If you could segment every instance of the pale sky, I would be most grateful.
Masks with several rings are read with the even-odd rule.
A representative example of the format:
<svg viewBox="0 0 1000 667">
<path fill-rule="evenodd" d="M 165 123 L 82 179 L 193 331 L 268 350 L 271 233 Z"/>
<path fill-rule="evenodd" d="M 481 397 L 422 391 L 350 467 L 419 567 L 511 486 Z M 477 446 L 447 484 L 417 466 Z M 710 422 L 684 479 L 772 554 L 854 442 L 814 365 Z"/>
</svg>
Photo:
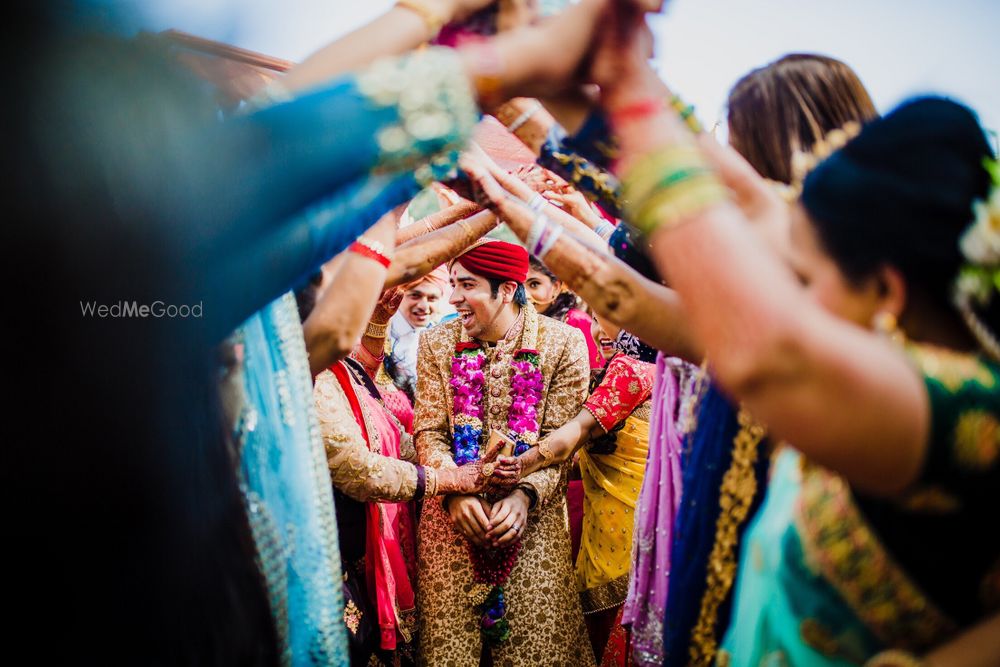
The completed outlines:
<svg viewBox="0 0 1000 667">
<path fill-rule="evenodd" d="M 728 0 L 672 0 L 664 16 L 656 17 L 653 25 L 657 41 L 657 62 L 662 76 L 690 103 L 695 104 L 704 123 L 724 119 L 724 104 L 729 88 L 743 74 L 788 52 L 816 52 L 839 58 L 855 68 L 882 113 L 910 95 L 931 92 L 950 95 L 975 108 L 988 128 L 1000 129 L 1000 0 Z M 194 0 L 135 0 L 145 10 L 144 26 L 153 31 L 173 27 L 282 58 L 300 60 L 329 41 L 377 16 L 393 4 L 391 0 Z"/>
</svg>

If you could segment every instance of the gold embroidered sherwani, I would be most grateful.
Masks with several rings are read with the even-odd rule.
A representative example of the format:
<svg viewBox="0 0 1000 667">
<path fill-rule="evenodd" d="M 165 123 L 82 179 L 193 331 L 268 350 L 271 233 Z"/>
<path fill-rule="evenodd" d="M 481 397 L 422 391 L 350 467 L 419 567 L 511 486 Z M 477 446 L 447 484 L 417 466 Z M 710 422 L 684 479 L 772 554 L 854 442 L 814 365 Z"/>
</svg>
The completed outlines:
<svg viewBox="0 0 1000 667">
<path fill-rule="evenodd" d="M 529 512 L 522 550 L 504 590 L 512 637 L 492 651 L 495 667 L 594 665 L 594 659 L 585 629 L 571 561 L 565 495 L 567 465 L 546 468 L 523 478 L 537 492 L 538 502 Z M 438 498 L 425 502 L 418 532 L 418 621 L 420 629 L 419 662 L 430 666 L 478 667 L 482 643 L 478 617 L 467 598 L 473 583 L 466 538 L 456 530 Z M 452 414 L 451 363 L 461 331 L 461 322 L 453 321 L 422 333 L 418 354 L 418 384 L 414 426 L 417 454 L 422 464 L 437 467 L 454 467 L 452 440 Z M 545 388 L 538 410 L 541 436 L 549 433 L 577 415 L 586 398 L 589 373 L 588 352 L 580 330 L 539 315 L 537 345 Z M 494 427 L 507 434 L 511 354 L 522 346 L 520 342 L 491 362 L 488 354 L 483 402 L 484 434 Z"/>
</svg>

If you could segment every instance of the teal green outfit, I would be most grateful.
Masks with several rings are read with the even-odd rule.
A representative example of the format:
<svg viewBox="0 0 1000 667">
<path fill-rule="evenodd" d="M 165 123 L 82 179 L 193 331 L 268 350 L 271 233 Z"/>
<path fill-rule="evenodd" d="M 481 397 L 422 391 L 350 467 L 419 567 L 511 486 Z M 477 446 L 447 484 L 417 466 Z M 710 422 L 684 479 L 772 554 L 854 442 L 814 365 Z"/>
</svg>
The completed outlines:
<svg viewBox="0 0 1000 667">
<path fill-rule="evenodd" d="M 995 530 L 995 518 L 1000 505 L 1000 376 L 997 364 L 969 355 L 924 347 L 913 349 L 913 358 L 923 376 L 930 397 L 932 430 L 928 456 L 921 479 L 901 497 L 890 501 L 868 497 L 853 491 L 839 476 L 807 462 L 798 452 L 788 448 L 776 455 L 764 506 L 749 528 L 741 554 L 732 622 L 718 657 L 718 665 L 794 665 L 841 666 L 862 664 L 881 650 L 898 649 L 920 653 L 947 640 L 955 632 L 1000 609 L 1000 531 Z"/>
</svg>

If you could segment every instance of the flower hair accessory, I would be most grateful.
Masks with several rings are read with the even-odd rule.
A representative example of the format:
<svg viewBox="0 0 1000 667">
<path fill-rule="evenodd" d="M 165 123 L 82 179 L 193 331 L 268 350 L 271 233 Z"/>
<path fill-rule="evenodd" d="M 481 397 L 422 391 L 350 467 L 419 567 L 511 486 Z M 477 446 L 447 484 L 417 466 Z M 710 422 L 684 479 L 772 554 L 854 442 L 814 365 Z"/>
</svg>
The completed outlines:
<svg viewBox="0 0 1000 667">
<path fill-rule="evenodd" d="M 978 200 L 973 205 L 974 220 L 960 238 L 959 244 L 965 263 L 961 268 L 954 287 L 954 301 L 966 324 L 984 350 L 996 360 L 1000 361 L 1000 344 L 974 311 L 973 306 L 985 307 L 991 303 L 994 293 L 1000 291 L 1000 166 L 996 160 L 988 158 L 982 163 L 991 176 L 992 185 L 986 200 Z"/>
</svg>

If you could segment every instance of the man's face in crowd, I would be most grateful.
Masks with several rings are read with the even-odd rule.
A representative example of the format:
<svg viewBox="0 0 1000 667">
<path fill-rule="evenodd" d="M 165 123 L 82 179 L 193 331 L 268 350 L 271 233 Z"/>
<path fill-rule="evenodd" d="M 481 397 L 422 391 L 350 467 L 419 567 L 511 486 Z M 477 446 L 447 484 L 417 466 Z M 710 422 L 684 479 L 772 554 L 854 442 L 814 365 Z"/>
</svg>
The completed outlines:
<svg viewBox="0 0 1000 667">
<path fill-rule="evenodd" d="M 427 281 L 419 283 L 406 291 L 400 305 L 400 311 L 407 322 L 416 329 L 428 326 L 435 322 L 439 313 L 443 294 L 441 289 L 433 284 Z"/>
</svg>

